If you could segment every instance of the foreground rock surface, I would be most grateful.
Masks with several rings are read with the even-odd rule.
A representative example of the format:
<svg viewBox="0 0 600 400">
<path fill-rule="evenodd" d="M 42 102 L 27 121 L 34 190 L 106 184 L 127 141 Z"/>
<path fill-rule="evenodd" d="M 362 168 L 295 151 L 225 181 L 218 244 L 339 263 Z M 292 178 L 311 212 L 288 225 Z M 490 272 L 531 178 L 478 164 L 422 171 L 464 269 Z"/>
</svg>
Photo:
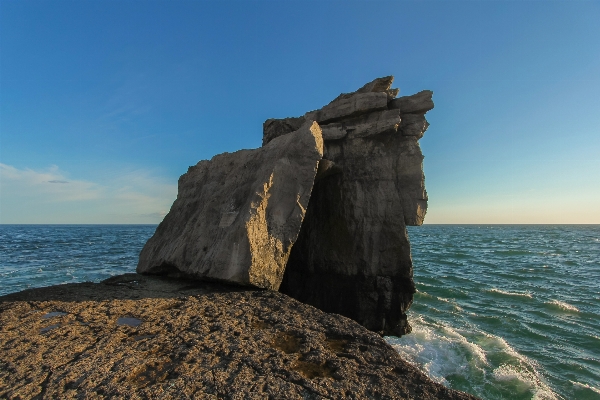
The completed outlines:
<svg viewBox="0 0 600 400">
<path fill-rule="evenodd" d="M 145 245 L 140 255 L 137 273 L 168 274 L 180 273 L 198 279 L 209 279 L 278 290 L 292 246 L 298 235 L 308 204 L 318 164 L 323 154 L 323 144 L 319 125 L 310 121 L 291 134 L 273 141 L 262 148 L 221 154 L 208 161 L 201 161 L 180 178 L 177 199 L 151 239 Z"/>
<path fill-rule="evenodd" d="M 174 399 L 188 398 L 259 399 L 346 399 L 474 399 L 469 395 L 451 390 L 432 381 L 406 362 L 378 335 L 339 315 L 327 314 L 274 291 L 247 290 L 214 284 L 132 274 L 125 274 L 97 284 L 89 283 L 63 285 L 25 291 L 0 298 L 0 398 L 151 398 Z"/>
</svg>

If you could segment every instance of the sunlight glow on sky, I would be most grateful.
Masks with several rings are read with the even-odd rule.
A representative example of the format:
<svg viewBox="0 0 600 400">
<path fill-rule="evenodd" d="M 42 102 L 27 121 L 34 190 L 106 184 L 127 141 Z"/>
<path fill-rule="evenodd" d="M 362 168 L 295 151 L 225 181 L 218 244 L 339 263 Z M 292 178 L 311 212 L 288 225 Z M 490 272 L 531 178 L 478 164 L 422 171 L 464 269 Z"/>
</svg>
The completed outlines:
<svg viewBox="0 0 600 400">
<path fill-rule="evenodd" d="M 324 105 L 341 93 L 352 91 L 378 76 L 395 75 L 395 84 L 405 96 L 427 88 L 434 91 L 435 108 L 426 115 L 431 125 L 421 141 L 429 202 L 427 223 L 600 223 L 600 23 L 600 1 L 311 1 L 151 2 L 129 1 L 0 1 L 0 223 L 159 223 L 177 196 L 177 178 L 198 161 L 226 151 L 260 147 L 264 119 L 299 115 Z"/>
</svg>

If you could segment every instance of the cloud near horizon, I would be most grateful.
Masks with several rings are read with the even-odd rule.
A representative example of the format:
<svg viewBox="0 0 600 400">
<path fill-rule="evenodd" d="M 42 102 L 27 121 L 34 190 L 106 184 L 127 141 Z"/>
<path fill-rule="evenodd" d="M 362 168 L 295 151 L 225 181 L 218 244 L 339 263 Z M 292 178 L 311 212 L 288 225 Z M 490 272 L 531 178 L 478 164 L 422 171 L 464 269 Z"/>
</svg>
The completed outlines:
<svg viewBox="0 0 600 400">
<path fill-rule="evenodd" d="M 108 182 L 96 182 L 79 179 L 70 179 L 67 173 L 60 170 L 55 164 L 44 170 L 21 169 L 0 162 L 0 223 L 49 223 L 53 224 L 70 223 L 159 223 L 168 211 L 177 194 L 177 185 L 168 183 L 164 177 L 153 176 L 151 172 L 143 170 L 125 171 L 117 172 Z"/>
</svg>

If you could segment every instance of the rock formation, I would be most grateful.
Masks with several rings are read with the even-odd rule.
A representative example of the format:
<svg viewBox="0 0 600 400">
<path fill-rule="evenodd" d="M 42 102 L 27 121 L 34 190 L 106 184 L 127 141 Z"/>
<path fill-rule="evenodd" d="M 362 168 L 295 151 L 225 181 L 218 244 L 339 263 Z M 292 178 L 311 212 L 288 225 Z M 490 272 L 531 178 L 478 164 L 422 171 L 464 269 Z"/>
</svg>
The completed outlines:
<svg viewBox="0 0 600 400">
<path fill-rule="evenodd" d="M 452 390 L 432 381 L 415 367 L 402 360 L 397 352 L 378 335 L 339 315 L 327 314 L 274 291 L 251 290 L 211 283 L 127 274 L 99 283 L 68 284 L 29 290 L 0 297 L 0 399 L 144 398 L 149 399 L 433 399 L 475 399 L 470 395 Z"/>
<path fill-rule="evenodd" d="M 141 252 L 137 272 L 155 274 L 179 272 L 191 277 L 225 281 L 275 290 L 279 288 L 292 246 L 296 239 L 308 204 L 318 164 L 324 150 L 319 126 L 312 121 L 299 127 L 294 133 L 278 138 L 262 148 L 218 155 L 209 161 L 201 161 L 179 179 L 178 196 L 171 209 Z"/>
<path fill-rule="evenodd" d="M 406 225 L 421 225 L 428 205 L 422 166 L 423 157 L 418 142 L 429 125 L 423 115 L 433 107 L 432 91 L 423 91 L 414 95 L 396 98 L 399 89 L 391 89 L 393 76 L 375 79 L 355 92 L 340 95 L 328 105 L 299 117 L 267 120 L 263 127 L 263 148 L 215 156 L 211 161 L 201 161 L 180 178 L 178 198 L 141 253 L 137 271 L 141 273 L 168 274 L 179 273 L 196 278 L 218 280 L 280 291 L 325 311 L 338 313 L 354 319 L 369 329 L 386 334 L 401 335 L 411 331 L 405 316 L 413 297 L 412 263 Z"/>
<path fill-rule="evenodd" d="M 321 109 L 309 112 L 301 117 L 266 121 L 264 125 L 263 144 L 267 145 L 271 140 L 292 131 L 306 121 L 315 120 L 321 125 L 325 147 L 321 166 L 328 171 L 318 175 L 300 233 L 289 259 L 280 291 L 323 310 L 338 313 L 354 319 L 370 329 L 388 334 L 401 335 L 411 331 L 406 319 L 406 311 L 412 302 L 414 290 L 412 263 L 406 225 L 421 225 L 424 219 L 427 203 L 422 166 L 423 157 L 418 142 L 429 125 L 423 115 L 433 107 L 432 91 L 423 91 L 415 95 L 394 99 L 398 89 L 390 89 L 393 77 L 385 77 L 373 81 L 353 93 L 343 94 Z"/>
</svg>

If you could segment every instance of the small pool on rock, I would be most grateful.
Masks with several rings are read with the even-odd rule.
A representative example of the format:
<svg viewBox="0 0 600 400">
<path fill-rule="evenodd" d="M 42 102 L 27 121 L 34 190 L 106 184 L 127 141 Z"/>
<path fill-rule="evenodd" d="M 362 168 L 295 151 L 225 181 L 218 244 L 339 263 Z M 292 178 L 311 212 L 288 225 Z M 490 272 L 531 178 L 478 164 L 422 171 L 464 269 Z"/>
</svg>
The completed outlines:
<svg viewBox="0 0 600 400">
<path fill-rule="evenodd" d="M 67 313 L 59 311 L 52 311 L 54 312 L 49 312 L 41 317 L 44 318 L 53 318 L 51 317 L 66 315 Z"/>
<path fill-rule="evenodd" d="M 139 319 L 131 317 L 119 317 L 117 320 L 117 324 L 120 325 L 125 325 L 133 327 L 136 327 L 140 325 L 143 321 Z"/>
<path fill-rule="evenodd" d="M 44 328 L 40 329 L 40 333 L 45 333 L 53 329 L 60 327 L 60 324 L 55 324 Z"/>
</svg>

